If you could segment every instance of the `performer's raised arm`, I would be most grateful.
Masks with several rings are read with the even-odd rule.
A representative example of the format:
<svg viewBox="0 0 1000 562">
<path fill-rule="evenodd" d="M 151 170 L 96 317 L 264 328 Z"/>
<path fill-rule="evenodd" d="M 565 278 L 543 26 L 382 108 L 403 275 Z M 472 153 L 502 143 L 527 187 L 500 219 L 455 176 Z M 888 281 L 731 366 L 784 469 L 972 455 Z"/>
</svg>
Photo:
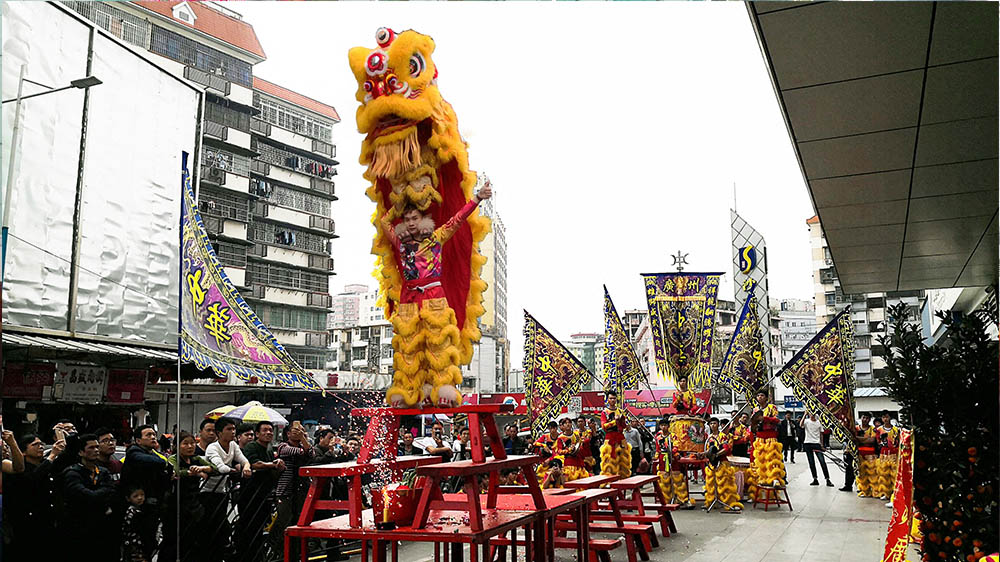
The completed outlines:
<svg viewBox="0 0 1000 562">
<path fill-rule="evenodd" d="M 492 192 L 490 184 L 488 180 L 473 197 L 470 201 L 465 204 L 458 212 L 443 225 L 435 231 L 435 235 L 438 241 L 443 244 L 449 240 L 457 231 L 463 222 L 465 222 L 481 201 L 491 198 Z"/>
<path fill-rule="evenodd" d="M 394 248 L 398 248 L 400 244 L 399 238 L 396 234 L 392 221 L 397 217 L 395 206 L 392 206 L 380 219 L 380 225 L 384 234 L 388 239 L 390 243 Z"/>
</svg>

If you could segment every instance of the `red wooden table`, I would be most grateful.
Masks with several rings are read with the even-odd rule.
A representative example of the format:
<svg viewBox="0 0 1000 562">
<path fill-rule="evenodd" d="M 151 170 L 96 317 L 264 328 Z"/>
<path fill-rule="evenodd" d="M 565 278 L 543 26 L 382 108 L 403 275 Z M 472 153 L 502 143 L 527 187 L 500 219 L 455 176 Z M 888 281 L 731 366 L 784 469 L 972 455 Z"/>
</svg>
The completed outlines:
<svg viewBox="0 0 1000 562">
<path fill-rule="evenodd" d="M 619 479 L 620 477 L 616 475 L 595 475 L 571 481 L 563 483 L 565 487 L 575 489 L 589 489 L 598 488 L 606 484 L 609 484 Z"/>
<path fill-rule="evenodd" d="M 392 477 L 397 478 L 402 471 L 419 466 L 440 462 L 441 458 L 436 456 L 416 455 L 399 457 L 392 461 L 378 460 L 362 464 L 352 462 L 305 466 L 300 468 L 299 475 L 313 478 L 297 524 L 301 526 L 307 526 L 313 522 L 317 510 L 348 510 L 350 522 L 359 527 L 361 523 L 361 515 L 363 508 L 361 475 L 372 474 L 381 471 L 388 471 Z M 348 500 L 320 500 L 323 490 L 327 489 L 330 479 L 335 477 L 343 477 L 351 479 L 348 489 Z"/>
<path fill-rule="evenodd" d="M 418 504 L 413 526 L 417 528 L 423 527 L 430 509 L 467 509 L 472 529 L 479 530 L 483 525 L 482 520 L 478 474 L 489 474 L 489 483 L 486 498 L 486 508 L 496 508 L 499 494 L 498 476 L 500 471 L 509 468 L 520 468 L 528 486 L 535 508 L 541 510 L 546 508 L 545 497 L 537 481 L 534 465 L 541 461 L 541 457 L 534 455 L 513 455 L 505 458 L 496 457 L 487 459 L 483 462 L 469 461 L 459 461 L 426 465 L 417 468 L 417 474 L 427 476 L 428 482 L 424 487 Z M 443 477 L 462 477 L 465 481 L 465 502 L 445 501 L 439 485 Z M 493 450 L 503 451 L 502 443 Z"/>
<path fill-rule="evenodd" d="M 480 562 L 479 549 L 482 549 L 482 562 L 489 562 L 489 539 L 519 528 L 532 528 L 544 515 L 539 511 L 486 509 L 483 513 L 483 528 L 475 531 L 463 521 L 466 514 L 460 511 L 436 510 L 430 512 L 428 525 L 423 528 L 412 527 L 400 527 L 393 530 L 379 530 L 375 528 L 373 511 L 369 509 L 364 511 L 360 527 L 353 525 L 347 515 L 314 522 L 310 525 L 288 527 L 285 532 L 285 561 L 289 562 L 290 542 L 293 536 L 301 541 L 302 562 L 308 561 L 308 551 L 305 547 L 307 538 L 335 538 L 362 541 L 363 554 L 367 552 L 366 543 L 372 542 L 374 562 L 383 562 L 385 558 L 385 546 L 390 544 L 395 558 L 397 544 L 402 541 L 435 543 L 435 560 L 439 560 L 437 543 L 470 543 L 471 562 Z"/>
</svg>

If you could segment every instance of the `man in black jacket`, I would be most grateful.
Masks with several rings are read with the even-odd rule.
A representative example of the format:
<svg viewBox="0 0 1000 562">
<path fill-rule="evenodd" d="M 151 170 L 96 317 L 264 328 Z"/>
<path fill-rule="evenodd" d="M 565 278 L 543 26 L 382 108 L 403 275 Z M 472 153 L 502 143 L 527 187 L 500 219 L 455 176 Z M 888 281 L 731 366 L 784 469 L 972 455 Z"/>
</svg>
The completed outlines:
<svg viewBox="0 0 1000 562">
<path fill-rule="evenodd" d="M 789 454 L 791 458 L 791 463 L 795 463 L 794 458 L 798 440 L 797 438 L 798 430 L 795 423 L 791 418 L 791 412 L 785 412 L 784 419 L 780 420 L 778 431 L 778 439 L 783 447 L 783 461 L 788 461 Z"/>
<path fill-rule="evenodd" d="M 508 424 L 505 428 L 505 435 L 503 439 L 503 445 L 508 455 L 523 455 L 527 450 L 527 443 L 521 438 L 517 436 L 518 428 L 516 424 Z"/>
<path fill-rule="evenodd" d="M 80 461 L 66 469 L 63 474 L 63 494 L 67 517 L 64 536 L 59 539 L 81 547 L 73 550 L 73 560 L 101 562 L 120 559 L 120 545 L 112 511 L 117 494 L 109 471 L 97 464 L 100 446 L 96 435 L 87 434 L 79 437 L 78 457 Z"/>
<path fill-rule="evenodd" d="M 156 533 L 161 517 L 164 496 L 170 483 L 171 471 L 166 459 L 155 451 L 156 441 L 156 432 L 152 425 L 141 425 L 134 429 L 134 444 L 127 449 L 121 475 L 121 490 L 140 488 L 144 490 L 146 499 L 141 508 L 142 514 L 139 524 L 146 558 L 151 559 L 156 546 Z"/>
</svg>

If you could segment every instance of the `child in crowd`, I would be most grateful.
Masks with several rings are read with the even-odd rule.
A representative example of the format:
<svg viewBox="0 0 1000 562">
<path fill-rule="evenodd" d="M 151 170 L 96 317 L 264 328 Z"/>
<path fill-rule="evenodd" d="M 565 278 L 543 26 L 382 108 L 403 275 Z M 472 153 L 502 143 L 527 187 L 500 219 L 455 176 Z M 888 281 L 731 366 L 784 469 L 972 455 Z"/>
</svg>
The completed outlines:
<svg viewBox="0 0 1000 562">
<path fill-rule="evenodd" d="M 148 562 L 144 554 L 144 545 L 142 535 L 140 531 L 141 521 L 141 507 L 145 502 L 145 491 L 137 486 L 129 489 L 127 497 L 128 504 L 123 521 L 122 536 L 122 562 Z"/>
</svg>

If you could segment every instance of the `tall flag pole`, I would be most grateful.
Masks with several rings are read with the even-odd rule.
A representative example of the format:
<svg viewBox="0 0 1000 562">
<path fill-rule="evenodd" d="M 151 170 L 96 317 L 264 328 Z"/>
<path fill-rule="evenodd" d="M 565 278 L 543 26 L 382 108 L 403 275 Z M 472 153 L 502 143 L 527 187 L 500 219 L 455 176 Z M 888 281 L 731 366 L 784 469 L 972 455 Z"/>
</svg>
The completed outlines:
<svg viewBox="0 0 1000 562">
<path fill-rule="evenodd" d="M 180 313 L 180 361 L 193 364 L 200 370 L 212 369 L 217 377 L 238 379 L 247 383 L 326 392 L 312 376 L 302 369 L 251 309 L 227 276 L 212 247 L 196 204 L 191 178 L 185 158 L 183 158 L 182 179 Z"/>
<path fill-rule="evenodd" d="M 548 421 L 556 416 L 581 389 L 584 382 L 593 376 L 582 362 L 567 349 L 530 314 L 524 310 L 525 320 L 524 332 L 525 342 L 524 367 L 527 393 L 528 409 L 532 427 L 532 434 L 537 436 L 543 432 Z"/>
<path fill-rule="evenodd" d="M 760 333 L 763 345 L 767 376 L 771 375 L 771 367 L 776 361 L 771 355 L 770 313 L 768 284 L 766 243 L 762 235 L 742 218 L 734 209 L 731 213 L 731 231 L 735 296 L 737 307 L 743 307 L 752 293 L 756 298 Z"/>
<path fill-rule="evenodd" d="M 604 371 L 604 390 L 616 390 L 620 399 L 624 400 L 624 391 L 630 389 L 637 389 L 640 378 L 645 376 L 641 368 L 641 364 L 605 285 L 604 293 L 605 340 Z"/>
<path fill-rule="evenodd" d="M 751 287 L 743 306 L 720 370 L 718 382 L 747 397 L 748 402 L 752 402 L 755 392 L 763 386 L 768 379 L 768 369 L 766 351 L 760 329 L 756 296 Z"/>
<path fill-rule="evenodd" d="M 783 383 L 792 390 L 797 399 L 804 402 L 806 411 L 816 414 L 824 425 L 829 428 L 857 459 L 857 445 L 853 438 L 855 424 L 854 413 L 854 392 L 855 388 L 854 371 L 854 329 L 850 314 L 850 306 L 837 315 L 805 346 L 787 363 L 779 375 Z"/>
<path fill-rule="evenodd" d="M 687 376 L 689 385 L 693 389 L 711 388 L 711 365 L 712 349 L 714 337 L 718 287 L 721 273 L 699 273 L 677 272 L 671 273 L 643 274 L 657 369 L 661 379 L 675 384 L 680 376 Z"/>
</svg>

